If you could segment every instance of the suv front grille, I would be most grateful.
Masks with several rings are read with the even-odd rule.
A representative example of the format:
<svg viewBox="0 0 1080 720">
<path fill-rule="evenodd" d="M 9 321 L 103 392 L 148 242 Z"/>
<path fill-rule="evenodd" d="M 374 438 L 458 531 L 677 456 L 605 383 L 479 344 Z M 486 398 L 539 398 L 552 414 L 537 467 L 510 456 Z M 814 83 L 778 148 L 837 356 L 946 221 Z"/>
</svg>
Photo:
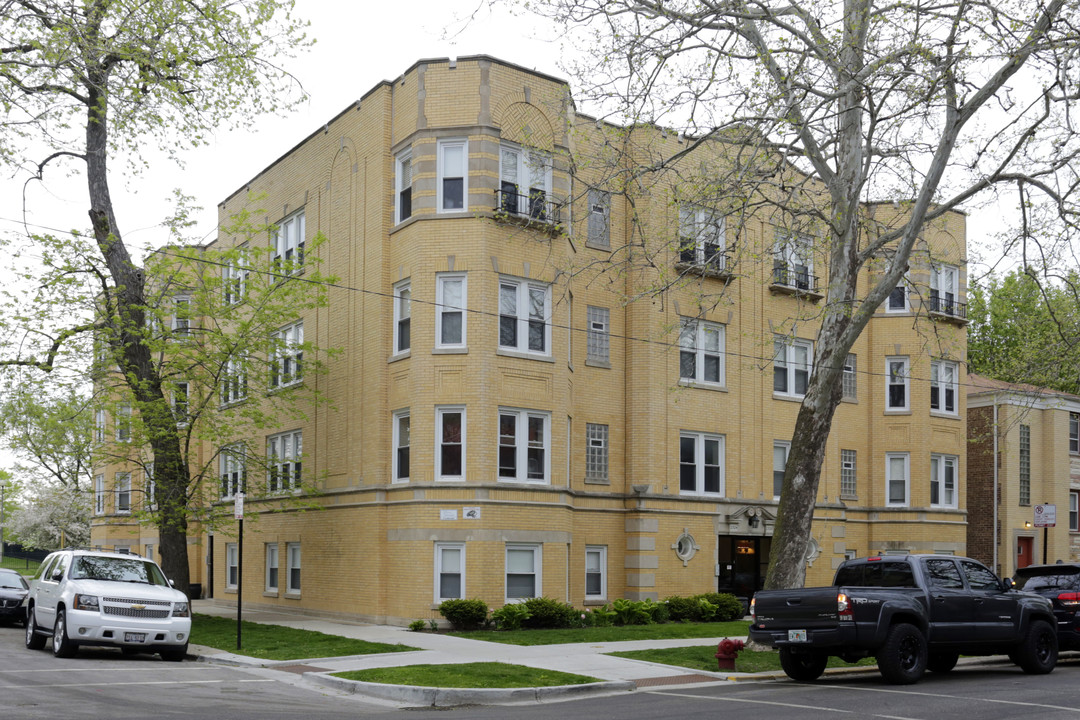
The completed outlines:
<svg viewBox="0 0 1080 720">
<path fill-rule="evenodd" d="M 103 609 L 105 614 L 124 617 L 154 619 L 163 619 L 170 617 L 170 610 L 148 609 L 138 609 L 127 607 L 119 607 L 106 605 Z"/>
<path fill-rule="evenodd" d="M 161 619 L 170 617 L 172 609 L 172 603 L 167 601 L 110 597 L 102 597 L 102 612 L 107 615 L 132 618 Z"/>
</svg>

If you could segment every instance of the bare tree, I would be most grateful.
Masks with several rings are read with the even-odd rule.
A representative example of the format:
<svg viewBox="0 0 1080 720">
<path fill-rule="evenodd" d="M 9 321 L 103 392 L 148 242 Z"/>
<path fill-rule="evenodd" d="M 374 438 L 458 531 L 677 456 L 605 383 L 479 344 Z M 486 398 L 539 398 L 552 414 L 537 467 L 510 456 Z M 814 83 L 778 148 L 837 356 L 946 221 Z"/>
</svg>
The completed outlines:
<svg viewBox="0 0 1080 720">
<path fill-rule="evenodd" d="M 1022 193 L 1027 210 L 1019 239 L 1030 240 L 1036 227 L 1047 239 L 1066 240 L 1072 227 L 1077 139 L 1069 106 L 1076 96 L 1071 76 L 1078 46 L 1077 5 L 1060 0 L 1046 2 L 946 0 L 940 3 L 882 3 L 866 0 L 779 2 L 760 0 L 540 0 L 527 6 L 555 20 L 591 51 L 567 68 L 580 88 L 576 94 L 622 127 L 650 124 L 687 138 L 676 153 L 630 153 L 636 161 L 623 178 L 637 183 L 686 167 L 702 145 L 722 143 L 727 161 L 702 168 L 696 178 L 702 202 L 733 218 L 766 211 L 781 224 L 815 229 L 817 255 L 825 260 L 827 276 L 810 379 L 794 430 L 775 527 L 766 588 L 799 587 L 805 580 L 805 557 L 827 440 L 840 399 L 843 360 L 875 312 L 904 275 L 927 225 L 1004 187 Z M 1052 256 L 1066 245 L 1046 243 L 1039 251 Z M 856 280 L 870 277 L 864 292 Z"/>
</svg>

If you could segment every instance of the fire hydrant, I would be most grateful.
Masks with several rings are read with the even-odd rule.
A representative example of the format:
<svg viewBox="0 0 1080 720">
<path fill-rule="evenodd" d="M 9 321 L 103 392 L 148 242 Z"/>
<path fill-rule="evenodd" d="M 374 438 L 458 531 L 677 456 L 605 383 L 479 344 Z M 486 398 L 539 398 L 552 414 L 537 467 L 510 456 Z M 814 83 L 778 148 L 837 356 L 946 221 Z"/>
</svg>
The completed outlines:
<svg viewBox="0 0 1080 720">
<path fill-rule="evenodd" d="M 718 645 L 716 656 L 719 670 L 735 670 L 735 661 L 739 653 L 745 646 L 744 641 L 725 638 Z"/>
</svg>

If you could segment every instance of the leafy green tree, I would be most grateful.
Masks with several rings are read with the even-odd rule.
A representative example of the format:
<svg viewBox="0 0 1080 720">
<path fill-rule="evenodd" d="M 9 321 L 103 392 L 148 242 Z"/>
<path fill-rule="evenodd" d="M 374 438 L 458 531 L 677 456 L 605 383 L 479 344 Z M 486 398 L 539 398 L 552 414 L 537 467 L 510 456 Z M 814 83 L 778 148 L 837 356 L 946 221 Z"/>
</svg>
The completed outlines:
<svg viewBox="0 0 1080 720">
<path fill-rule="evenodd" d="M 1032 241 L 1052 218 L 1065 219 L 1056 235 L 1045 234 L 1044 251 L 1051 255 L 1051 239 L 1068 240 L 1074 209 L 1079 141 L 1072 119 L 1071 55 L 1080 40 L 1078 6 L 1065 0 L 898 4 L 861 0 L 792 2 L 693 0 L 532 0 L 521 4 L 568 28 L 577 47 L 588 48 L 584 58 L 568 62 L 581 98 L 622 127 L 661 126 L 682 143 L 675 151 L 646 146 L 630 147 L 607 171 L 613 193 L 625 182 L 639 187 L 666 175 L 689 187 L 689 199 L 728 219 L 730 231 L 744 217 L 764 217 L 787 232 L 814 237 L 813 254 L 827 279 L 821 304 L 790 320 L 818 324 L 812 371 L 792 437 L 769 560 L 767 588 L 797 587 L 804 583 L 806 554 L 828 438 L 841 397 L 843 360 L 868 323 L 921 252 L 924 232 L 949 212 L 970 206 L 984 190 L 1008 185 L 1023 195 L 1024 207 L 1051 209 L 1027 214 L 1020 240 Z M 612 249 L 613 270 L 671 265 L 648 254 L 647 245 L 637 234 L 628 248 Z M 599 173 L 620 139 L 615 139 L 575 163 Z M 703 145 L 727 147 L 727 163 L 699 161 L 695 151 Z M 644 287 L 638 297 L 666 291 L 663 276 L 650 293 Z"/>
<path fill-rule="evenodd" d="M 89 349 L 91 330 L 122 378 L 154 460 L 159 545 L 165 571 L 183 589 L 188 589 L 187 506 L 193 481 L 185 460 L 183 433 L 172 411 L 170 378 L 163 376 L 147 329 L 154 325 L 152 277 L 132 257 L 113 206 L 111 160 L 127 156 L 127 177 L 142 170 L 142 149 L 155 145 L 175 159 L 181 147 L 205 143 L 211 129 L 242 124 L 254 114 L 288 108 L 301 97 L 296 85 L 277 63 L 308 42 L 287 0 L 0 0 L 0 103 L 5 113 L 0 123 L 0 159 L 40 180 L 55 164 L 86 179 L 90 236 L 36 239 L 35 250 L 43 259 L 30 295 L 11 299 L 17 306 L 4 316 L 5 355 L 0 364 L 62 376 Z M 93 282 L 97 306 L 88 310 L 84 301 L 88 284 Z"/>
<path fill-rule="evenodd" d="M 968 363 L 970 371 L 1008 382 L 1025 383 L 1075 394 L 1080 393 L 1080 309 L 1074 290 L 1080 280 L 1075 274 L 1064 277 L 1065 283 L 1058 285 L 1041 282 L 1043 274 L 1033 269 L 1012 271 L 1003 277 L 989 276 L 972 287 L 969 297 Z"/>
<path fill-rule="evenodd" d="M 75 494 L 88 492 L 92 485 L 93 414 L 92 400 L 72 388 L 65 388 L 57 398 L 48 394 L 49 388 L 33 382 L 33 378 L 23 376 L 11 387 L 6 390 L 0 403 L 0 433 L 9 449 L 20 461 L 14 472 L 21 478 L 21 484 L 29 489 L 50 486 L 62 487 Z"/>
</svg>

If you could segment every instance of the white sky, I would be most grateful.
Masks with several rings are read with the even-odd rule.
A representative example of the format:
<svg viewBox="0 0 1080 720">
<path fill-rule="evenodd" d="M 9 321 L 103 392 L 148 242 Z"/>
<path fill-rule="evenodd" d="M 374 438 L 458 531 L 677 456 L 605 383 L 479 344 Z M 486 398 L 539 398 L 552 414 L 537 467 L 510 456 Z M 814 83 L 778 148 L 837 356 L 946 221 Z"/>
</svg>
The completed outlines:
<svg viewBox="0 0 1080 720">
<path fill-rule="evenodd" d="M 419 59 L 486 54 L 558 77 L 559 43 L 538 37 L 545 24 L 532 17 L 515 17 L 502 7 L 493 12 L 483 6 L 468 25 L 461 21 L 481 5 L 482 0 L 400 0 L 384 4 L 358 0 L 297 0 L 297 15 L 310 21 L 309 35 L 316 45 L 286 66 L 302 83 L 311 98 L 290 115 L 257 117 L 245 131 L 217 135 L 207 147 L 186 151 L 182 170 L 167 159 L 156 160 L 136 178 L 124 181 L 122 163 L 113 161 L 111 183 L 120 231 L 137 259 L 144 254 L 136 248 L 161 245 L 167 237 L 159 222 L 170 213 L 173 188 L 179 188 L 203 208 L 193 234 L 207 240 L 214 239 L 218 203 L 271 163 L 378 83 L 396 78 Z M 41 227 L 63 230 L 87 227 L 87 196 L 84 176 L 65 178 L 58 168 L 46 174 L 46 184 L 32 183 L 26 193 L 27 222 Z M 0 233 L 18 228 L 22 215 L 24 178 L 0 178 Z"/>
</svg>

